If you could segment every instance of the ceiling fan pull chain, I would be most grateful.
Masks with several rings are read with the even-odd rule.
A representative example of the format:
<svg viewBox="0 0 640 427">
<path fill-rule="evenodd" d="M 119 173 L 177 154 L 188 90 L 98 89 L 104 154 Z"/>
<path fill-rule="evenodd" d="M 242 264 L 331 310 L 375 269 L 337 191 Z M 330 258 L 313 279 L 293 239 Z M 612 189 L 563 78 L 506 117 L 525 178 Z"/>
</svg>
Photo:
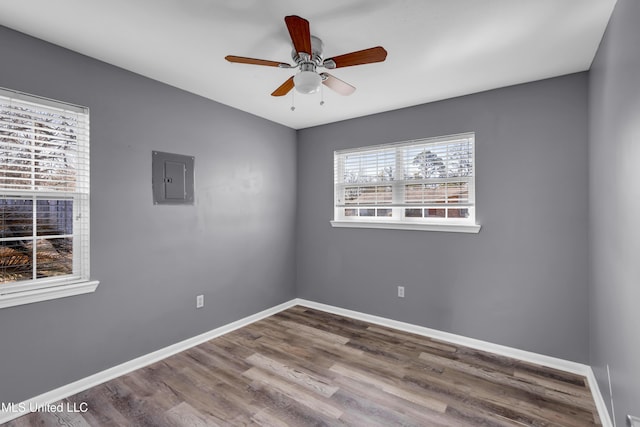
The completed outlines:
<svg viewBox="0 0 640 427">
<path fill-rule="evenodd" d="M 291 91 L 291 96 L 292 104 L 290 109 L 292 110 L 290 111 L 295 111 L 295 90 L 293 91 Z"/>
</svg>

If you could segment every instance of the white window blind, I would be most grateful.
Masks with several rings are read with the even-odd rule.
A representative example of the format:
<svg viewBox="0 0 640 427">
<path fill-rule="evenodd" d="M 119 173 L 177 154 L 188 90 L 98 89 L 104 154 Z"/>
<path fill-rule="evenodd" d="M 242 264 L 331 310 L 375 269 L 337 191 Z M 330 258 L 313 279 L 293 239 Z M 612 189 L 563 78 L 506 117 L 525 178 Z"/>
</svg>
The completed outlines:
<svg viewBox="0 0 640 427">
<path fill-rule="evenodd" d="M 474 133 L 469 133 L 444 137 L 425 139 L 338 151 L 334 152 L 334 221 L 395 223 L 450 224 L 475 225 L 475 198 Z"/>
<path fill-rule="evenodd" d="M 87 108 L 72 105 L 7 90 L 0 88 L 0 293 L 23 291 L 87 280 L 89 276 L 89 114 Z"/>
</svg>

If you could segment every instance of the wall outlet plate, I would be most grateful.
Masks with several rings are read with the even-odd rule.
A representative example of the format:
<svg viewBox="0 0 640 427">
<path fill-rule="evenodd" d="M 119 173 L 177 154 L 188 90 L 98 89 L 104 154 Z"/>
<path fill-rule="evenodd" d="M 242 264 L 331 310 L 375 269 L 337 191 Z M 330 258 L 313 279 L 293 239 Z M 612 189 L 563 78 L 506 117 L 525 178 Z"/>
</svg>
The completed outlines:
<svg viewBox="0 0 640 427">
<path fill-rule="evenodd" d="M 204 306 L 204 295 L 197 295 L 196 300 L 196 308 L 203 308 Z"/>
<path fill-rule="evenodd" d="M 403 298 L 405 297 L 405 290 L 404 286 L 398 286 L 398 297 Z"/>
</svg>

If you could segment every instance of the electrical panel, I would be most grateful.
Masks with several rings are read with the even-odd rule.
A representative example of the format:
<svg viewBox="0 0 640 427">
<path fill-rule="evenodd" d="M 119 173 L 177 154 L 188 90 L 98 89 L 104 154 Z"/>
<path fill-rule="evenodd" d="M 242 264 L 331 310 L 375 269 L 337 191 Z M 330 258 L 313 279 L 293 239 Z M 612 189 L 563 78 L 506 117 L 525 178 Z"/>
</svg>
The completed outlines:
<svg viewBox="0 0 640 427">
<path fill-rule="evenodd" d="M 173 204 L 194 205 L 194 157 L 190 156 L 154 151 L 152 152 L 152 176 L 153 198 L 154 204 Z"/>
</svg>

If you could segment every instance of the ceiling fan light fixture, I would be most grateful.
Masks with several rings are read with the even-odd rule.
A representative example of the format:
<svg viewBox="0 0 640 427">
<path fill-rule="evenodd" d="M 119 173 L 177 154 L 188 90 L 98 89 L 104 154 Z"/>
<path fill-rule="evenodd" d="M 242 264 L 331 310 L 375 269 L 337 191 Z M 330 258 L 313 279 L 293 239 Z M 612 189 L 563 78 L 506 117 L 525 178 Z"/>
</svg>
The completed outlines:
<svg viewBox="0 0 640 427">
<path fill-rule="evenodd" d="M 308 94 L 315 93 L 319 90 L 322 80 L 320 75 L 313 71 L 301 71 L 293 77 L 294 85 L 297 91 L 304 94 Z"/>
</svg>

